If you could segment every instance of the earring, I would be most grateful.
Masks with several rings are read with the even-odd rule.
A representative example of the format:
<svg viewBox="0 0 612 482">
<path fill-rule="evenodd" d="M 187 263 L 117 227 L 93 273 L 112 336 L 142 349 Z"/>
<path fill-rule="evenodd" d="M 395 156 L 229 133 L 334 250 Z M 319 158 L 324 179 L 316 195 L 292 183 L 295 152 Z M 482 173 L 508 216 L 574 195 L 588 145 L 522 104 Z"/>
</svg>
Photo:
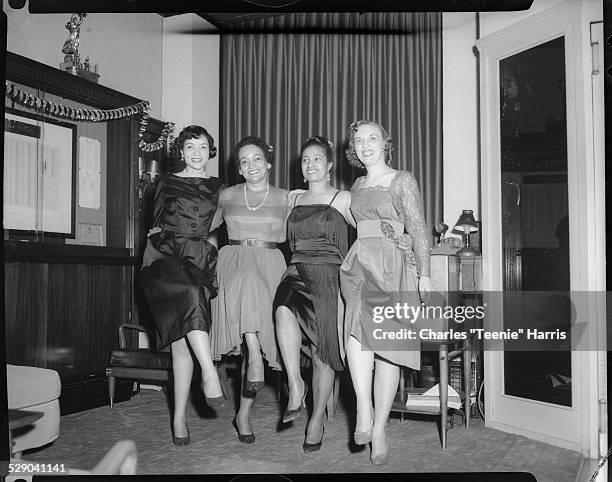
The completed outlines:
<svg viewBox="0 0 612 482">
<path fill-rule="evenodd" d="M 330 182 L 331 178 L 331 176 L 329 172 L 327 174 L 327 181 Z"/>
<path fill-rule="evenodd" d="M 307 183 L 307 182 L 306 178 L 303 178 L 303 183 Z"/>
</svg>

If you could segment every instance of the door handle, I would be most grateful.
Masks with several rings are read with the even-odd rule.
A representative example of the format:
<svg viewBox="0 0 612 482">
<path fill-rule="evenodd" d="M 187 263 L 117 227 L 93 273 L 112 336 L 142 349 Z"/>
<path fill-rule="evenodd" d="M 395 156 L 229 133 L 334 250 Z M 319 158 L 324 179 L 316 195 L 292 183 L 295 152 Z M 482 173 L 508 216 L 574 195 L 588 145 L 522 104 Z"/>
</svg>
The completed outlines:
<svg viewBox="0 0 612 482">
<path fill-rule="evenodd" d="M 507 181 L 506 182 L 507 184 L 512 186 L 515 187 L 517 196 L 516 205 L 516 206 L 520 206 L 521 195 L 520 184 L 515 182 Z"/>
</svg>

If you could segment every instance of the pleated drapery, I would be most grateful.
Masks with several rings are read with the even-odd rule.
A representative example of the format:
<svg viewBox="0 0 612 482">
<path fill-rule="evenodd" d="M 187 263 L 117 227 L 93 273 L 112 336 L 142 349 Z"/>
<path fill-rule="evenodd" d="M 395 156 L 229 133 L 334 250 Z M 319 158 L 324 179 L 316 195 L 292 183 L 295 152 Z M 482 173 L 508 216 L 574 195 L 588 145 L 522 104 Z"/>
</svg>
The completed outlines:
<svg viewBox="0 0 612 482">
<path fill-rule="evenodd" d="M 441 15 L 437 13 L 398 13 L 374 17 L 377 28 L 393 27 L 409 33 L 378 34 L 312 33 L 234 33 L 221 35 L 222 109 L 220 149 L 220 174 L 230 182 L 240 182 L 231 156 L 232 146 L 244 136 L 251 134 L 260 136 L 275 147 L 275 160 L 270 181 L 276 186 L 291 189 L 304 187 L 299 161 L 299 150 L 303 141 L 312 135 L 324 135 L 335 143 L 335 164 L 332 170 L 332 184 L 347 190 L 362 172 L 351 167 L 345 158 L 348 125 L 358 119 L 369 119 L 384 125 L 394 141 L 393 167 L 413 171 L 423 194 L 427 220 L 430 226 L 442 218 L 442 69 Z M 329 14 L 308 14 L 297 27 L 317 27 L 317 22 L 330 23 Z M 286 28 L 284 17 L 273 17 L 251 27 Z"/>
</svg>

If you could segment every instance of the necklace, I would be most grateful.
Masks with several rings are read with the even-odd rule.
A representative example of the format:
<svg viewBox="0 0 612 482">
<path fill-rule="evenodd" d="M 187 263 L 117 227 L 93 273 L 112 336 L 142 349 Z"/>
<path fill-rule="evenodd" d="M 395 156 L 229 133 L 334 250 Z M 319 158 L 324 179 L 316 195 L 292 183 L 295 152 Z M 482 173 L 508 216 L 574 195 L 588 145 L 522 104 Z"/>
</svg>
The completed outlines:
<svg viewBox="0 0 612 482">
<path fill-rule="evenodd" d="M 261 208 L 265 203 L 267 199 L 269 193 L 269 189 L 270 187 L 268 182 L 267 184 L 266 191 L 263 200 L 256 206 L 251 207 L 248 202 L 247 195 L 247 187 L 245 182 L 244 187 L 244 198 L 247 209 L 251 211 L 255 211 Z"/>
</svg>

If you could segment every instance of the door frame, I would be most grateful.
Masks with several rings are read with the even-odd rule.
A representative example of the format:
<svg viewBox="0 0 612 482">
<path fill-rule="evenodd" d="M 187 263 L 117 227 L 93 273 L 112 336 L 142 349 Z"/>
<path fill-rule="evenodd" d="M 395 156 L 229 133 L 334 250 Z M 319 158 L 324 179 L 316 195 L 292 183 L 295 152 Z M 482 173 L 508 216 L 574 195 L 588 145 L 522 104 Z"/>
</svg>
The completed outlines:
<svg viewBox="0 0 612 482">
<path fill-rule="evenodd" d="M 500 60 L 561 36 L 565 37 L 565 47 L 569 222 L 570 238 L 570 291 L 605 291 L 605 239 L 605 203 L 603 193 L 603 155 L 596 155 L 597 142 L 593 142 L 594 129 L 592 108 L 590 23 L 603 20 L 603 5 L 601 1 L 570 0 L 517 22 L 478 40 L 476 45 L 480 55 L 480 87 L 481 186 L 483 239 L 483 292 L 502 292 L 502 254 L 501 189 L 499 65 Z M 522 435 L 566 448 L 579 451 L 586 457 L 598 457 L 598 430 L 600 422 L 599 402 L 602 398 L 602 374 L 598 367 L 601 362 L 601 352 L 606 350 L 605 339 L 597 336 L 606 319 L 601 317 L 601 307 L 589 303 L 581 315 L 587 322 L 587 327 L 572 355 L 572 407 L 565 407 L 503 394 L 503 352 L 488 350 L 485 343 L 484 363 L 485 374 L 486 426 Z M 492 331 L 502 330 L 503 308 L 492 302 L 487 313 L 485 328 Z"/>
</svg>

